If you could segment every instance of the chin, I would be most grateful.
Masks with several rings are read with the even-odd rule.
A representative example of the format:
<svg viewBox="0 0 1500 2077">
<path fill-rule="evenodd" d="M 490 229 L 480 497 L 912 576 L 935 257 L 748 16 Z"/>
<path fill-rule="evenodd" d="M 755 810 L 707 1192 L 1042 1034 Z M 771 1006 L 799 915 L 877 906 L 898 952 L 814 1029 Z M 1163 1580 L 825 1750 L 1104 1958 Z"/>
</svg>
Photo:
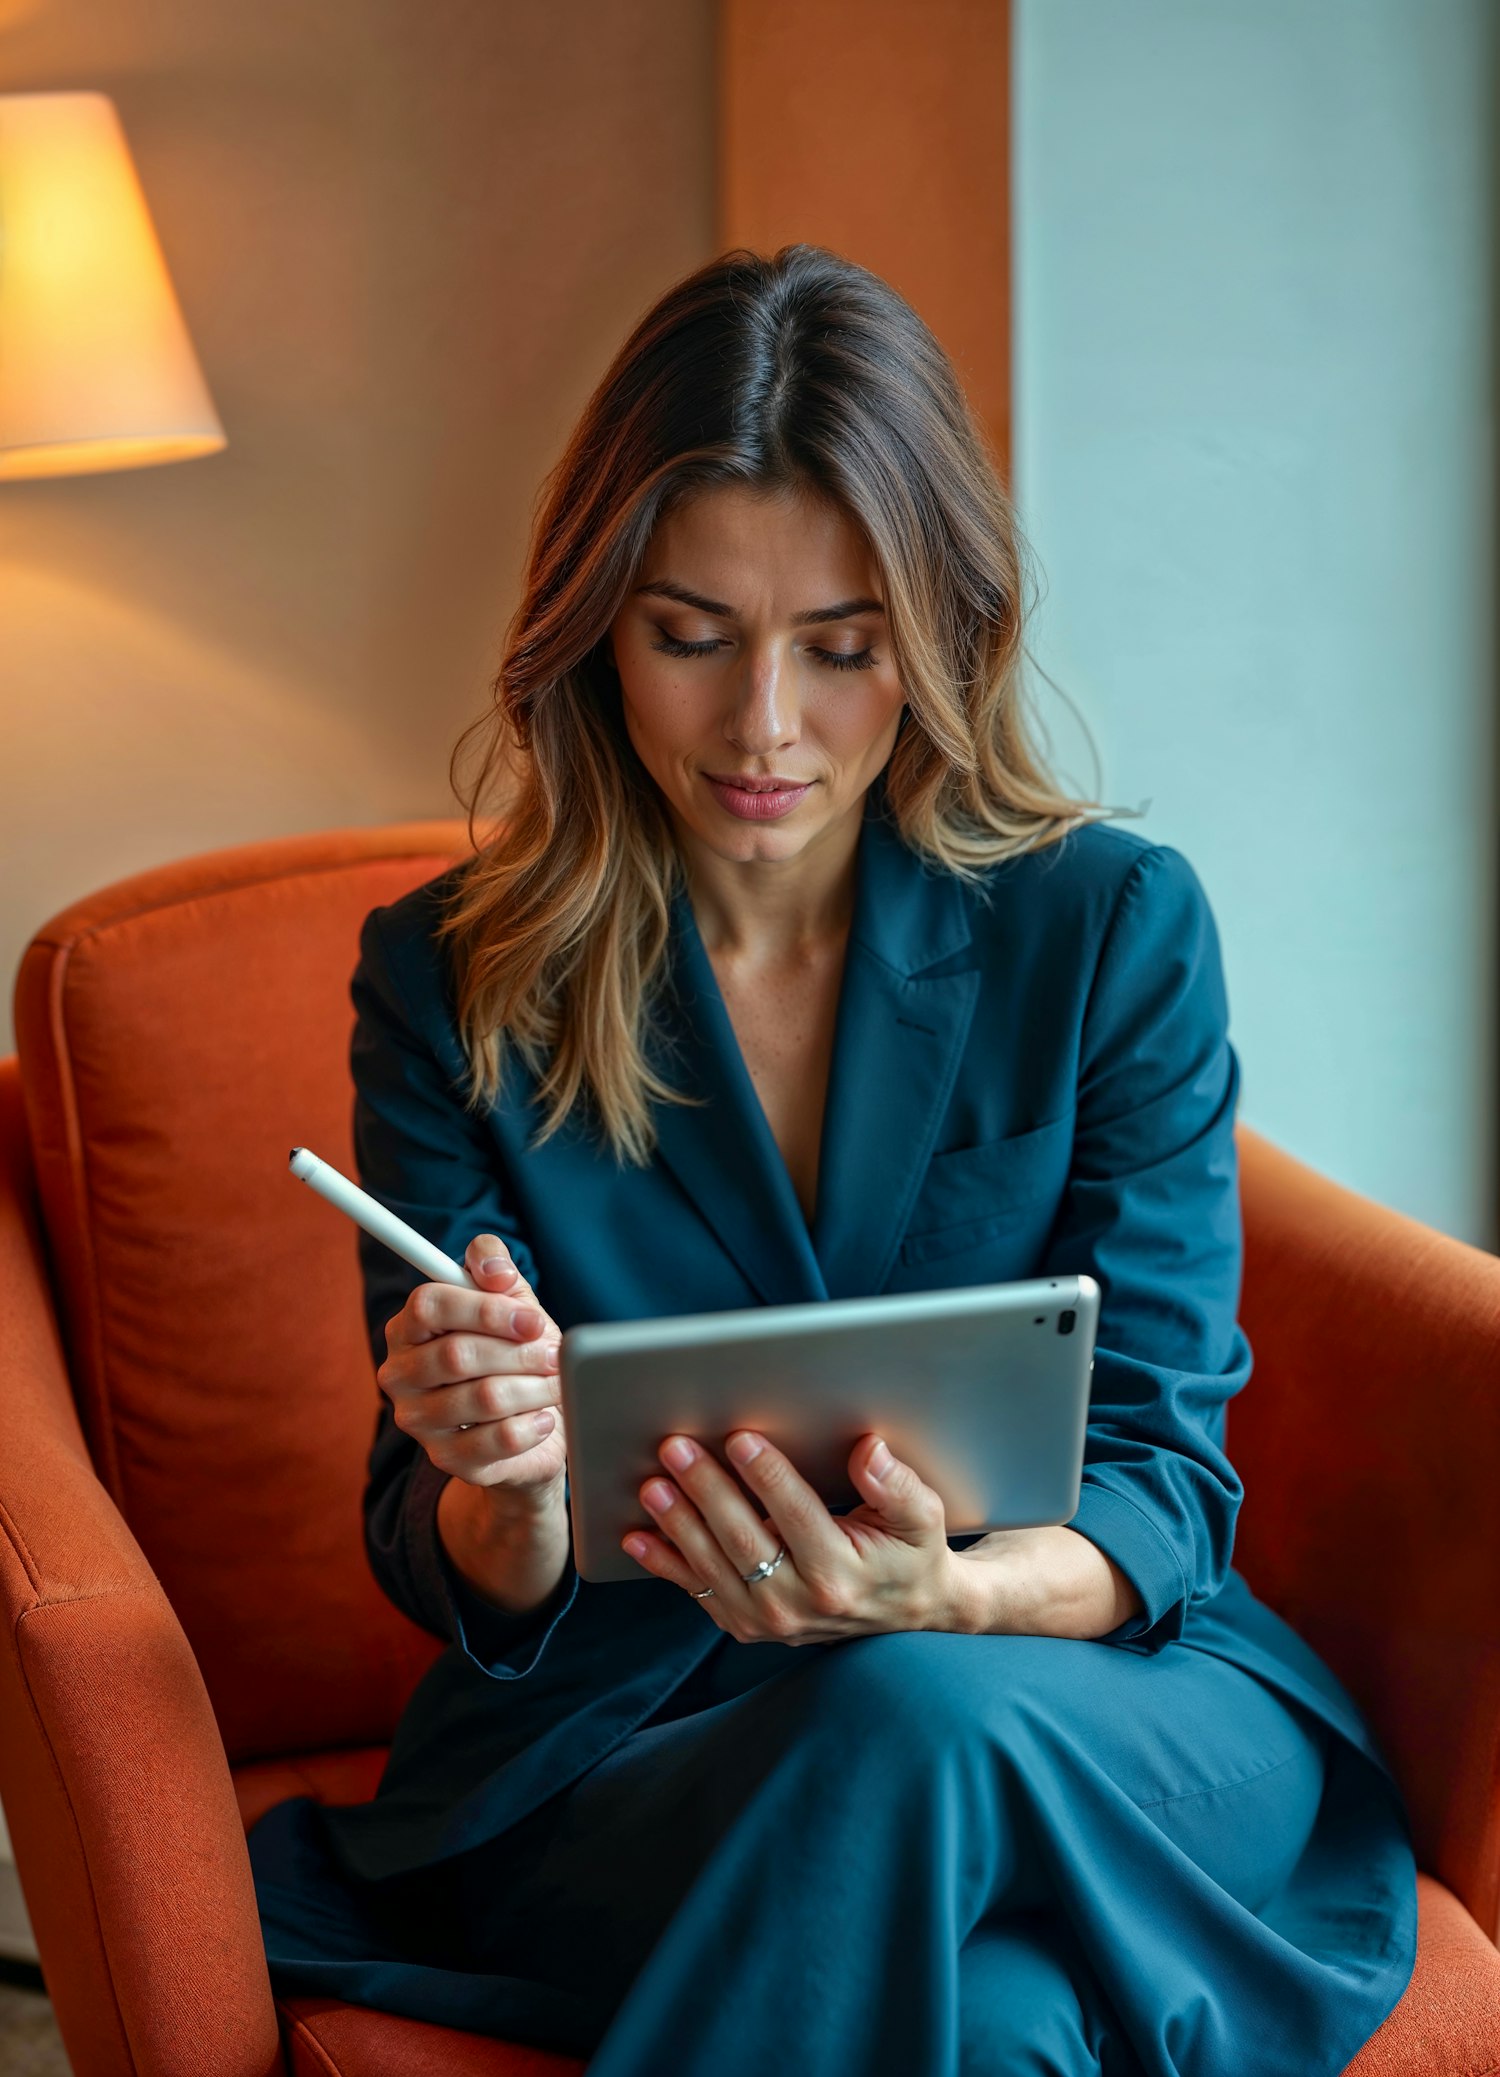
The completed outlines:
<svg viewBox="0 0 1500 2077">
<path fill-rule="evenodd" d="M 721 819 L 730 826 L 698 830 L 701 839 L 718 855 L 728 861 L 779 860 L 795 856 L 806 844 L 814 831 L 789 827 L 733 823 L 727 815 Z"/>
</svg>

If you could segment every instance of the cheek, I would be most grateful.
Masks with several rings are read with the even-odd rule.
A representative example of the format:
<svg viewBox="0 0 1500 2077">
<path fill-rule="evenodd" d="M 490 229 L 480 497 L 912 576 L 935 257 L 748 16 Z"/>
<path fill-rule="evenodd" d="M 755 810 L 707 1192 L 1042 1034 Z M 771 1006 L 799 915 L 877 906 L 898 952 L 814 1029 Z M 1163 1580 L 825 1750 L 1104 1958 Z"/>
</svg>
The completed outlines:
<svg viewBox="0 0 1500 2077">
<path fill-rule="evenodd" d="M 633 679 L 628 695 L 622 695 L 624 718 L 632 740 L 641 752 L 649 751 L 669 762 L 675 755 L 694 746 L 703 734 L 705 723 L 702 700 L 694 697 L 691 688 L 678 681 L 659 679 L 646 674 L 642 679 Z"/>
<path fill-rule="evenodd" d="M 873 672 L 864 674 L 844 673 L 844 682 L 818 700 L 818 731 L 831 749 L 840 754 L 853 755 L 876 742 L 896 726 L 904 700 L 898 683 L 884 673 Z M 879 682 L 867 683 L 872 677 Z"/>
</svg>

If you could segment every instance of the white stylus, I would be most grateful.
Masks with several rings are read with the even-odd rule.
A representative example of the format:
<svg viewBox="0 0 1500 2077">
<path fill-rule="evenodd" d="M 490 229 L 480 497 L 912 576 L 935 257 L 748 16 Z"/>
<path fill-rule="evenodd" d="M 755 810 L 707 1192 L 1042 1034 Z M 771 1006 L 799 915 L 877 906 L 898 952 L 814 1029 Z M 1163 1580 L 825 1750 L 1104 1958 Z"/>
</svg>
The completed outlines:
<svg viewBox="0 0 1500 2077">
<path fill-rule="evenodd" d="M 480 1288 L 463 1267 L 332 1166 L 305 1147 L 293 1147 L 289 1157 L 290 1171 L 369 1233 L 431 1279 L 471 1289 Z"/>
</svg>

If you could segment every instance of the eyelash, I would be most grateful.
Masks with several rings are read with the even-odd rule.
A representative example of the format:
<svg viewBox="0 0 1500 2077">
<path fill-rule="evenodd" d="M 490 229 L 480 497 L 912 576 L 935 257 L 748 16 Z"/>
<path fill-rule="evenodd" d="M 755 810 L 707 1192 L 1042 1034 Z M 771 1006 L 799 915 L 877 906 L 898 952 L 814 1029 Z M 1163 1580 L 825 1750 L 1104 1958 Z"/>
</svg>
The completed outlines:
<svg viewBox="0 0 1500 2077">
<path fill-rule="evenodd" d="M 872 645 L 860 652 L 845 655 L 814 649 L 811 653 L 833 668 L 843 670 L 870 669 L 875 661 Z M 717 642 L 711 641 L 699 644 L 680 642 L 663 631 L 661 640 L 650 645 L 655 649 L 676 657 L 690 657 L 706 655 L 719 646 Z"/>
</svg>

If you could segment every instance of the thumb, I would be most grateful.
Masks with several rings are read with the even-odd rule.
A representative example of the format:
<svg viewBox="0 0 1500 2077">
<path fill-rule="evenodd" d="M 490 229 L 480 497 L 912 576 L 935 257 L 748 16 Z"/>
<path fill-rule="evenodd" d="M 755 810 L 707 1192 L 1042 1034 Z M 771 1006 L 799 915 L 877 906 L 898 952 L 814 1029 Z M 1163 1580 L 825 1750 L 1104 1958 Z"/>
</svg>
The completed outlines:
<svg viewBox="0 0 1500 2077">
<path fill-rule="evenodd" d="M 944 1533 L 945 1511 L 940 1496 L 922 1481 L 914 1469 L 895 1457 L 880 1436 L 867 1436 L 857 1445 L 849 1461 L 849 1474 L 862 1497 L 894 1532 L 919 1535 Z"/>
<path fill-rule="evenodd" d="M 478 1287 L 485 1292 L 506 1293 L 529 1290 L 503 1241 L 494 1234 L 480 1234 L 471 1241 L 466 1251 L 463 1265 Z M 496 1263 L 495 1267 L 487 1270 L 483 1266 L 487 1261 Z"/>
</svg>

